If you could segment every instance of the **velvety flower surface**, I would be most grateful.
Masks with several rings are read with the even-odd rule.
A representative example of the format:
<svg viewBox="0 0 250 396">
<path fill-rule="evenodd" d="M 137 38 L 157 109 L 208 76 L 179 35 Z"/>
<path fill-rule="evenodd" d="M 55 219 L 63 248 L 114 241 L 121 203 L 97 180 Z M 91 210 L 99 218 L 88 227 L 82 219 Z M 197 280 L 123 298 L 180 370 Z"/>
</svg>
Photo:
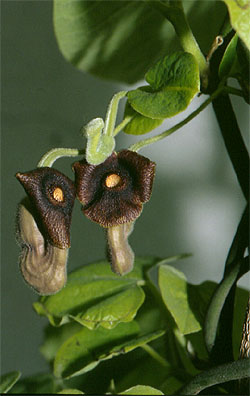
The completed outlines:
<svg viewBox="0 0 250 396">
<path fill-rule="evenodd" d="M 118 153 L 115 152 L 100 165 L 94 165 L 88 164 L 86 160 L 74 163 L 73 166 L 76 176 L 76 192 L 79 199 L 83 206 L 82 210 L 87 217 L 105 227 L 109 227 L 134 221 L 140 214 L 142 210 L 142 204 L 150 199 L 155 171 L 155 163 L 151 161 L 147 158 L 129 150 L 124 150 Z"/>
<path fill-rule="evenodd" d="M 23 186 L 31 202 L 36 210 L 37 215 L 40 221 L 42 230 L 45 234 L 52 245 L 62 249 L 69 248 L 70 246 L 70 228 L 72 212 L 75 198 L 75 187 L 73 182 L 67 177 L 59 171 L 49 167 L 43 167 L 24 173 L 16 173 L 17 178 Z"/>
</svg>

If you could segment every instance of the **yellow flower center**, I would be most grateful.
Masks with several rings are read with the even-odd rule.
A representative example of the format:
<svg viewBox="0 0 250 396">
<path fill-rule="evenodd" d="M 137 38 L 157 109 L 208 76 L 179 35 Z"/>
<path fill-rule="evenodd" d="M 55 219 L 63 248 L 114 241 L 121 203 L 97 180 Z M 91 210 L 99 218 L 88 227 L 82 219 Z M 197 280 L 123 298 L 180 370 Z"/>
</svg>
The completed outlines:
<svg viewBox="0 0 250 396">
<path fill-rule="evenodd" d="M 121 177 L 119 175 L 115 174 L 111 174 L 106 178 L 105 183 L 108 188 L 113 188 L 117 186 L 121 183 Z"/>
<path fill-rule="evenodd" d="M 56 201 L 61 202 L 63 202 L 64 198 L 64 196 L 63 192 L 61 188 L 58 187 L 54 189 L 53 193 L 53 197 Z"/>
</svg>

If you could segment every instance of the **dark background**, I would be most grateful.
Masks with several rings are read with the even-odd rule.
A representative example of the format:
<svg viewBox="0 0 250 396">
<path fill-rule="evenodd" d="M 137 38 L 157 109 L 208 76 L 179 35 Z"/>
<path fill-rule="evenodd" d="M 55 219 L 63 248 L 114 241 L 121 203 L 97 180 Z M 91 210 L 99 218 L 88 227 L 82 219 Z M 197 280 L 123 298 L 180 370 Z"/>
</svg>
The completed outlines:
<svg viewBox="0 0 250 396">
<path fill-rule="evenodd" d="M 32 309 L 32 304 L 38 297 L 23 281 L 18 268 L 19 249 L 15 241 L 15 220 L 17 204 L 24 197 L 24 191 L 13 175 L 18 171 L 24 172 L 35 168 L 41 156 L 50 149 L 56 147 L 83 147 L 85 143 L 79 133 L 81 127 L 94 117 L 104 117 L 108 103 L 114 93 L 130 87 L 104 81 L 77 70 L 64 60 L 58 49 L 53 31 L 51 1 L 1 1 L 2 35 L 2 59 L 1 64 L 2 108 L 1 144 L 2 180 L 1 283 L 1 374 L 18 369 L 25 375 L 47 370 L 47 366 L 39 352 L 38 348 L 42 341 L 42 332 L 47 320 L 36 315 Z M 190 124 L 165 140 L 145 149 L 141 153 L 157 163 L 157 173 L 151 201 L 145 205 L 143 214 L 137 221 L 130 242 L 137 255 L 156 255 L 162 257 L 186 252 L 193 253 L 192 257 L 174 265 L 183 271 L 191 282 L 196 283 L 209 279 L 219 281 L 222 277 L 224 262 L 244 206 L 244 201 L 218 129 L 215 117 L 210 106 Z M 69 270 L 104 257 L 105 242 L 103 229 L 85 218 L 80 211 L 80 206 L 77 201 L 74 211 L 71 234 L 72 245 L 68 265 Z M 241 98 L 233 98 L 238 120 L 246 141 L 248 130 L 248 108 Z M 182 119 L 199 105 L 204 98 L 196 98 L 186 112 L 166 122 L 160 130 L 164 130 Z M 71 165 L 73 158 L 56 161 L 55 167 L 72 177 Z M 118 148 L 126 148 L 138 139 L 122 134 L 118 138 Z M 248 285 L 249 277 L 241 280 L 242 285 Z"/>
</svg>

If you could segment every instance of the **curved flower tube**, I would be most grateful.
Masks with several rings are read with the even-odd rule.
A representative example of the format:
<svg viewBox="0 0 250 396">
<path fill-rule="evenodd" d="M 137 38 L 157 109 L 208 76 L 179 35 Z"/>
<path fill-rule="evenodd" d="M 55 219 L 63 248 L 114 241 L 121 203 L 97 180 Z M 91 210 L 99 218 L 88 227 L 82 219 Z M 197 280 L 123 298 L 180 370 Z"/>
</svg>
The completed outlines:
<svg viewBox="0 0 250 396">
<path fill-rule="evenodd" d="M 19 262 L 21 272 L 24 279 L 39 295 L 48 295 L 56 293 L 65 285 L 67 277 L 66 268 L 68 253 L 68 249 L 61 249 L 52 245 L 47 241 L 45 240 L 43 235 L 40 231 L 36 220 L 34 210 L 27 198 L 19 206 L 17 218 L 17 227 L 18 241 L 21 247 L 21 252 Z"/>
</svg>

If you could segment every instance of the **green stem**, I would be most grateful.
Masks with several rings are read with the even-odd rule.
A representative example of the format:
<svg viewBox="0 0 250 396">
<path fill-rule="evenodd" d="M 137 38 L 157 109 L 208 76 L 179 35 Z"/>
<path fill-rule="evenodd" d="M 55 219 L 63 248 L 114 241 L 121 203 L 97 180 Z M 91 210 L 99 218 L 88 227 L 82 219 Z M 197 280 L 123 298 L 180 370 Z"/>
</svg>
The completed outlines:
<svg viewBox="0 0 250 396">
<path fill-rule="evenodd" d="M 123 129 L 124 129 L 127 124 L 132 120 L 134 116 L 128 116 L 128 114 L 118 126 L 114 129 L 113 136 L 115 136 Z"/>
<path fill-rule="evenodd" d="M 126 96 L 127 92 L 128 91 L 122 91 L 117 93 L 113 96 L 108 108 L 106 116 L 104 129 L 103 132 L 104 135 L 113 136 L 118 108 L 119 103 L 120 99 L 121 99 Z"/>
<path fill-rule="evenodd" d="M 248 242 L 248 207 L 246 207 L 242 217 L 232 244 L 226 261 L 224 277 L 220 284 L 218 286 L 213 296 L 206 315 L 204 326 L 204 337 L 206 346 L 208 351 L 211 352 L 215 345 L 217 330 L 222 310 L 224 305 L 229 305 L 230 312 L 226 312 L 225 316 L 226 328 L 220 330 L 220 343 L 219 352 L 219 356 L 224 349 L 224 357 L 227 351 L 227 353 L 232 355 L 232 345 L 228 346 L 232 341 L 232 336 L 233 310 L 233 303 L 230 304 L 225 301 L 232 287 L 236 282 L 248 269 L 244 262 L 243 255 Z"/>
<path fill-rule="evenodd" d="M 207 371 L 201 373 L 197 375 L 185 386 L 180 390 L 178 392 L 179 395 L 195 395 L 199 393 L 203 390 L 214 385 L 220 384 L 226 382 L 250 377 L 250 359 L 244 359 L 240 360 L 215 367 Z"/>
<path fill-rule="evenodd" d="M 170 135 L 185 125 L 189 122 L 194 118 L 210 104 L 217 96 L 223 92 L 224 88 L 219 87 L 206 101 L 203 102 L 201 106 L 192 113 L 185 119 L 179 123 L 167 130 L 158 135 L 155 136 L 138 142 L 131 146 L 129 149 L 136 152 L 140 150 L 141 148 L 146 146 L 157 142 Z"/>
<path fill-rule="evenodd" d="M 241 188 L 246 200 L 249 201 L 249 155 L 241 135 L 237 120 L 234 113 L 232 105 L 230 99 L 228 95 L 224 95 L 223 97 L 218 97 L 213 101 L 213 106 L 215 113 L 221 132 L 226 148 L 239 182 Z"/>
<path fill-rule="evenodd" d="M 242 90 L 232 87 L 228 86 L 226 88 L 225 86 L 225 91 L 229 94 L 238 95 L 236 96 L 244 97 Z"/>
<path fill-rule="evenodd" d="M 37 166 L 38 167 L 52 167 L 53 163 L 58 159 L 62 157 L 74 157 L 84 155 L 85 151 L 85 150 L 74 149 L 68 148 L 54 148 L 46 153 L 40 160 Z"/>
<path fill-rule="evenodd" d="M 179 39 L 182 47 L 186 52 L 193 54 L 196 59 L 198 63 L 201 76 L 207 75 L 208 70 L 208 66 L 206 61 L 193 34 L 186 17 L 181 0 L 176 0 L 169 2 L 164 2 L 160 0 L 153 0 L 149 1 L 150 5 L 151 5 L 162 13 L 169 21 L 172 24 Z"/>
<path fill-rule="evenodd" d="M 143 344 L 145 345 L 141 345 L 141 348 L 145 350 L 151 357 L 157 361 L 164 367 L 169 367 L 169 363 L 157 352 L 150 346 L 147 344 Z"/>
</svg>

